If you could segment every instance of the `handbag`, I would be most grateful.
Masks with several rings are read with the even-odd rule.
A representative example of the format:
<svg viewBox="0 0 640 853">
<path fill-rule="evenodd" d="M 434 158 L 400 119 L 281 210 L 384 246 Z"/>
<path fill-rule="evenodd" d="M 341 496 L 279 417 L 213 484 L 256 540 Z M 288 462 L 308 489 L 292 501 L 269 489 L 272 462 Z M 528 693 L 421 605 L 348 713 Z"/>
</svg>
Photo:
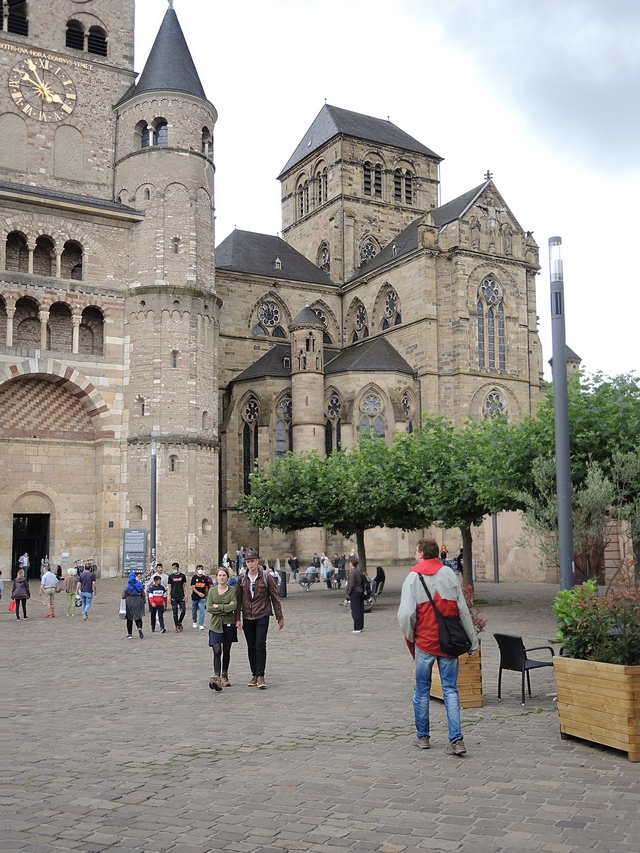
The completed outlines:
<svg viewBox="0 0 640 853">
<path fill-rule="evenodd" d="M 15 612 L 16 608 L 16 601 L 11 599 L 8 609 L 9 612 Z"/>
<path fill-rule="evenodd" d="M 120 602 L 118 614 L 120 619 L 125 619 L 127 618 L 126 607 L 126 599 L 122 598 Z"/>
<path fill-rule="evenodd" d="M 472 644 L 467 635 L 462 625 L 459 615 L 451 616 L 446 616 L 441 613 L 436 606 L 422 575 L 418 576 L 433 607 L 438 622 L 439 634 L 439 642 L 441 651 L 446 655 L 452 657 L 458 657 L 469 652 Z"/>
</svg>

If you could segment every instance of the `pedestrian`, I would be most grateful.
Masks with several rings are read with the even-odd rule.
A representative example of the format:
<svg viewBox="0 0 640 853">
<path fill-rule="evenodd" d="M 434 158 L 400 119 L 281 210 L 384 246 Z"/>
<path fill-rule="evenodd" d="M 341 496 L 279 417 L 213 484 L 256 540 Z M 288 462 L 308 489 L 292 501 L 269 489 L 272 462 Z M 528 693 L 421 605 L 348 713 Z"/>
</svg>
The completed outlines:
<svg viewBox="0 0 640 853">
<path fill-rule="evenodd" d="M 59 581 L 60 580 L 61 580 L 63 575 L 62 566 L 58 564 L 56 567 L 56 575 Z"/>
<path fill-rule="evenodd" d="M 321 576 L 323 580 L 328 581 L 332 574 L 332 564 L 324 550 L 320 559 L 321 565 Z M 327 583 L 328 588 L 331 588 L 329 583 Z"/>
<path fill-rule="evenodd" d="M 269 577 L 270 575 L 273 579 L 275 583 L 277 588 L 279 589 L 280 584 L 281 580 L 280 575 L 277 570 L 273 566 L 269 571 Z"/>
<path fill-rule="evenodd" d="M 55 596 L 57 592 L 57 576 L 48 568 L 41 579 L 39 594 L 43 599 L 46 609 L 46 618 L 55 618 Z"/>
<path fill-rule="evenodd" d="M 166 633 L 164 621 L 164 614 L 167 602 L 167 590 L 163 583 L 161 574 L 156 573 L 147 588 L 147 594 L 150 610 L 151 629 L 152 633 L 156 631 L 156 623 L 159 625 L 161 633 Z"/>
<path fill-rule="evenodd" d="M 208 592 L 212 585 L 212 581 L 205 573 L 204 567 L 201 563 L 196 566 L 196 572 L 191 580 L 191 597 L 192 619 L 192 627 L 195 629 L 205 630 L 204 625 L 205 609 Z"/>
<path fill-rule="evenodd" d="M 41 567 L 40 569 L 41 577 L 48 571 L 50 570 L 50 562 L 46 554 L 41 560 Z"/>
<path fill-rule="evenodd" d="M 80 595 L 82 603 L 82 612 L 83 620 L 87 621 L 89 617 L 89 612 L 93 598 L 97 594 L 96 577 L 90 563 L 87 563 L 84 568 L 79 577 L 77 583 L 76 591 Z"/>
<path fill-rule="evenodd" d="M 284 628 L 283 612 L 274 580 L 268 576 L 264 568 L 260 565 L 258 553 L 250 549 L 245 556 L 247 570 L 237 587 L 236 627 L 243 630 L 247 644 L 248 656 L 252 677 L 247 686 L 266 689 L 265 675 L 267 651 L 266 644 L 270 617 L 273 607 L 280 630 Z"/>
<path fill-rule="evenodd" d="M 145 591 L 148 599 L 148 591 L 150 587 L 154 582 L 155 576 L 158 575 L 161 577 L 160 583 L 166 588 L 168 584 L 168 575 L 164 571 L 163 565 L 160 561 L 155 564 L 155 568 L 150 575 L 148 580 L 146 584 Z"/>
<path fill-rule="evenodd" d="M 28 620 L 26 602 L 30 597 L 30 591 L 28 579 L 25 574 L 23 569 L 19 569 L 12 585 L 11 599 L 15 601 L 16 607 L 16 615 L 18 622 L 20 619 L 20 604 L 22 604 L 23 618 Z"/>
<path fill-rule="evenodd" d="M 440 561 L 444 564 L 448 558 L 448 550 L 445 544 L 443 543 L 440 550 Z"/>
<path fill-rule="evenodd" d="M 0 569 L 0 601 L 1 601 L 4 591 L 4 582 L 2 579 L 2 572 Z"/>
<path fill-rule="evenodd" d="M 145 594 L 142 582 L 137 579 L 136 573 L 132 571 L 128 576 L 128 583 L 121 596 L 126 601 L 126 620 L 127 634 L 126 639 L 133 639 L 132 630 L 134 621 L 135 622 L 140 639 L 144 639 L 143 626 L 143 618 L 145 610 Z"/>
<path fill-rule="evenodd" d="M 349 573 L 347 583 L 345 600 L 349 600 L 354 627 L 352 633 L 361 633 L 364 629 L 364 592 L 365 583 L 363 575 L 359 568 L 359 561 L 357 556 L 353 555 L 349 557 Z"/>
<path fill-rule="evenodd" d="M 230 570 L 231 570 L 231 561 L 228 549 L 224 554 L 222 560 L 222 565 L 225 569 Z"/>
<path fill-rule="evenodd" d="M 458 669 L 458 658 L 445 656 L 440 649 L 438 621 L 434 609 L 427 594 L 427 588 L 439 611 L 445 616 L 459 615 L 464 630 L 471 642 L 470 657 L 478 648 L 478 640 L 459 580 L 453 570 L 438 560 L 438 543 L 433 539 L 420 539 L 417 544 L 415 555 L 417 562 L 403 583 L 398 618 L 407 645 L 415 661 L 415 688 L 413 703 L 416 731 L 415 745 L 422 749 L 430 748 L 429 702 L 433 664 L 437 661 L 441 681 L 448 728 L 449 743 L 445 751 L 451 755 L 464 755 L 466 751 L 460 724 L 460 707 L 457 687 Z"/>
<path fill-rule="evenodd" d="M 386 580 L 385 572 L 382 566 L 376 566 L 376 575 L 372 582 L 371 580 L 370 586 L 372 593 L 379 594 L 377 593 L 381 592 Z"/>
<path fill-rule="evenodd" d="M 456 572 L 462 575 L 463 573 L 463 548 L 459 548 L 459 553 L 456 559 Z"/>
<path fill-rule="evenodd" d="M 73 616 L 75 612 L 76 597 L 76 593 L 78 582 L 77 575 L 77 571 L 75 567 L 70 567 L 67 574 L 62 581 L 62 589 L 66 595 L 66 616 Z"/>
<path fill-rule="evenodd" d="M 237 600 L 236 589 L 229 585 L 230 569 L 222 567 L 218 571 L 216 576 L 217 584 L 210 587 L 206 602 L 206 611 L 211 614 L 209 626 L 209 644 L 213 652 L 213 667 L 214 675 L 209 681 L 209 688 L 219 691 L 224 687 L 231 686 L 228 676 L 229 670 L 231 646 L 238 638 L 235 620 L 235 612 L 237 608 Z"/>
<path fill-rule="evenodd" d="M 299 570 L 299 561 L 296 556 L 292 554 L 289 559 L 288 562 L 292 577 L 293 581 L 296 582 L 297 578 L 297 574 Z"/>
<path fill-rule="evenodd" d="M 186 611 L 186 602 L 185 589 L 187 582 L 187 578 L 180 570 L 179 563 L 173 562 L 171 567 L 172 571 L 168 578 L 168 584 L 167 584 L 169 599 L 171 603 L 176 634 L 183 631 L 183 622 Z"/>
<path fill-rule="evenodd" d="M 25 579 L 28 579 L 30 564 L 29 554 L 25 550 L 24 554 L 19 557 L 18 562 L 18 567 L 23 570 Z"/>
</svg>

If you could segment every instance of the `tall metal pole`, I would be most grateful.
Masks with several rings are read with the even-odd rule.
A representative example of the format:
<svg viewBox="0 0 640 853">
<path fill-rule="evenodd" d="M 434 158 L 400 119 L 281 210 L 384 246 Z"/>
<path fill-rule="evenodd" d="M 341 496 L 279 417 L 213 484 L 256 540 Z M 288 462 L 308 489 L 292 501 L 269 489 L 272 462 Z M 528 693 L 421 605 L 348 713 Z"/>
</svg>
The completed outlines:
<svg viewBox="0 0 640 853">
<path fill-rule="evenodd" d="M 549 239 L 552 336 L 552 363 L 554 402 L 556 465 L 560 575 L 561 590 L 565 590 L 574 587 L 572 508 L 569 429 L 566 345 L 563 267 L 560 247 L 563 241 L 557 236 Z"/>
<path fill-rule="evenodd" d="M 155 438 L 151 438 L 151 457 L 150 474 L 151 478 L 150 487 L 150 560 L 151 568 L 154 569 L 156 562 L 156 511 L 157 489 L 157 451 Z"/>
</svg>

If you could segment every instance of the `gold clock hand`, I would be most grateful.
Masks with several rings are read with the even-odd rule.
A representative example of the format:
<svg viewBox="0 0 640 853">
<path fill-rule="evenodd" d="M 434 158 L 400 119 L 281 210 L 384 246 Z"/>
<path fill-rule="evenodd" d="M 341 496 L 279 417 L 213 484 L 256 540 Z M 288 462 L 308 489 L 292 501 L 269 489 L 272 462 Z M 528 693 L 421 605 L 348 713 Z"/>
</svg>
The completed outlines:
<svg viewBox="0 0 640 853">
<path fill-rule="evenodd" d="M 31 59 L 27 59 L 27 64 L 29 68 L 35 75 L 39 84 L 43 89 L 45 85 L 42 80 L 41 80 L 37 71 L 37 67 Z"/>
</svg>

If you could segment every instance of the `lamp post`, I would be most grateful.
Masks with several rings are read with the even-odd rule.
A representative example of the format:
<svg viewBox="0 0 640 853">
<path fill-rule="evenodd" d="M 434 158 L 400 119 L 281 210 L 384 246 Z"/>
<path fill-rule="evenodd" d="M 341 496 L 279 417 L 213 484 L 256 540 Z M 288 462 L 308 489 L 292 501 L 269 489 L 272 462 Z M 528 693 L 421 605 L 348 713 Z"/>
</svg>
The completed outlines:
<svg viewBox="0 0 640 853">
<path fill-rule="evenodd" d="M 156 511 L 157 489 L 157 454 L 156 439 L 151 437 L 151 455 L 150 474 L 151 478 L 150 487 L 150 563 L 152 570 L 155 569 L 156 559 Z"/>
<path fill-rule="evenodd" d="M 557 494 L 560 576 L 561 589 L 565 590 L 574 587 L 573 554 L 572 501 L 570 456 L 565 318 L 563 268 L 560 248 L 562 241 L 559 236 L 549 238 L 549 248 L 552 336 L 552 368 L 553 380 Z"/>
</svg>

